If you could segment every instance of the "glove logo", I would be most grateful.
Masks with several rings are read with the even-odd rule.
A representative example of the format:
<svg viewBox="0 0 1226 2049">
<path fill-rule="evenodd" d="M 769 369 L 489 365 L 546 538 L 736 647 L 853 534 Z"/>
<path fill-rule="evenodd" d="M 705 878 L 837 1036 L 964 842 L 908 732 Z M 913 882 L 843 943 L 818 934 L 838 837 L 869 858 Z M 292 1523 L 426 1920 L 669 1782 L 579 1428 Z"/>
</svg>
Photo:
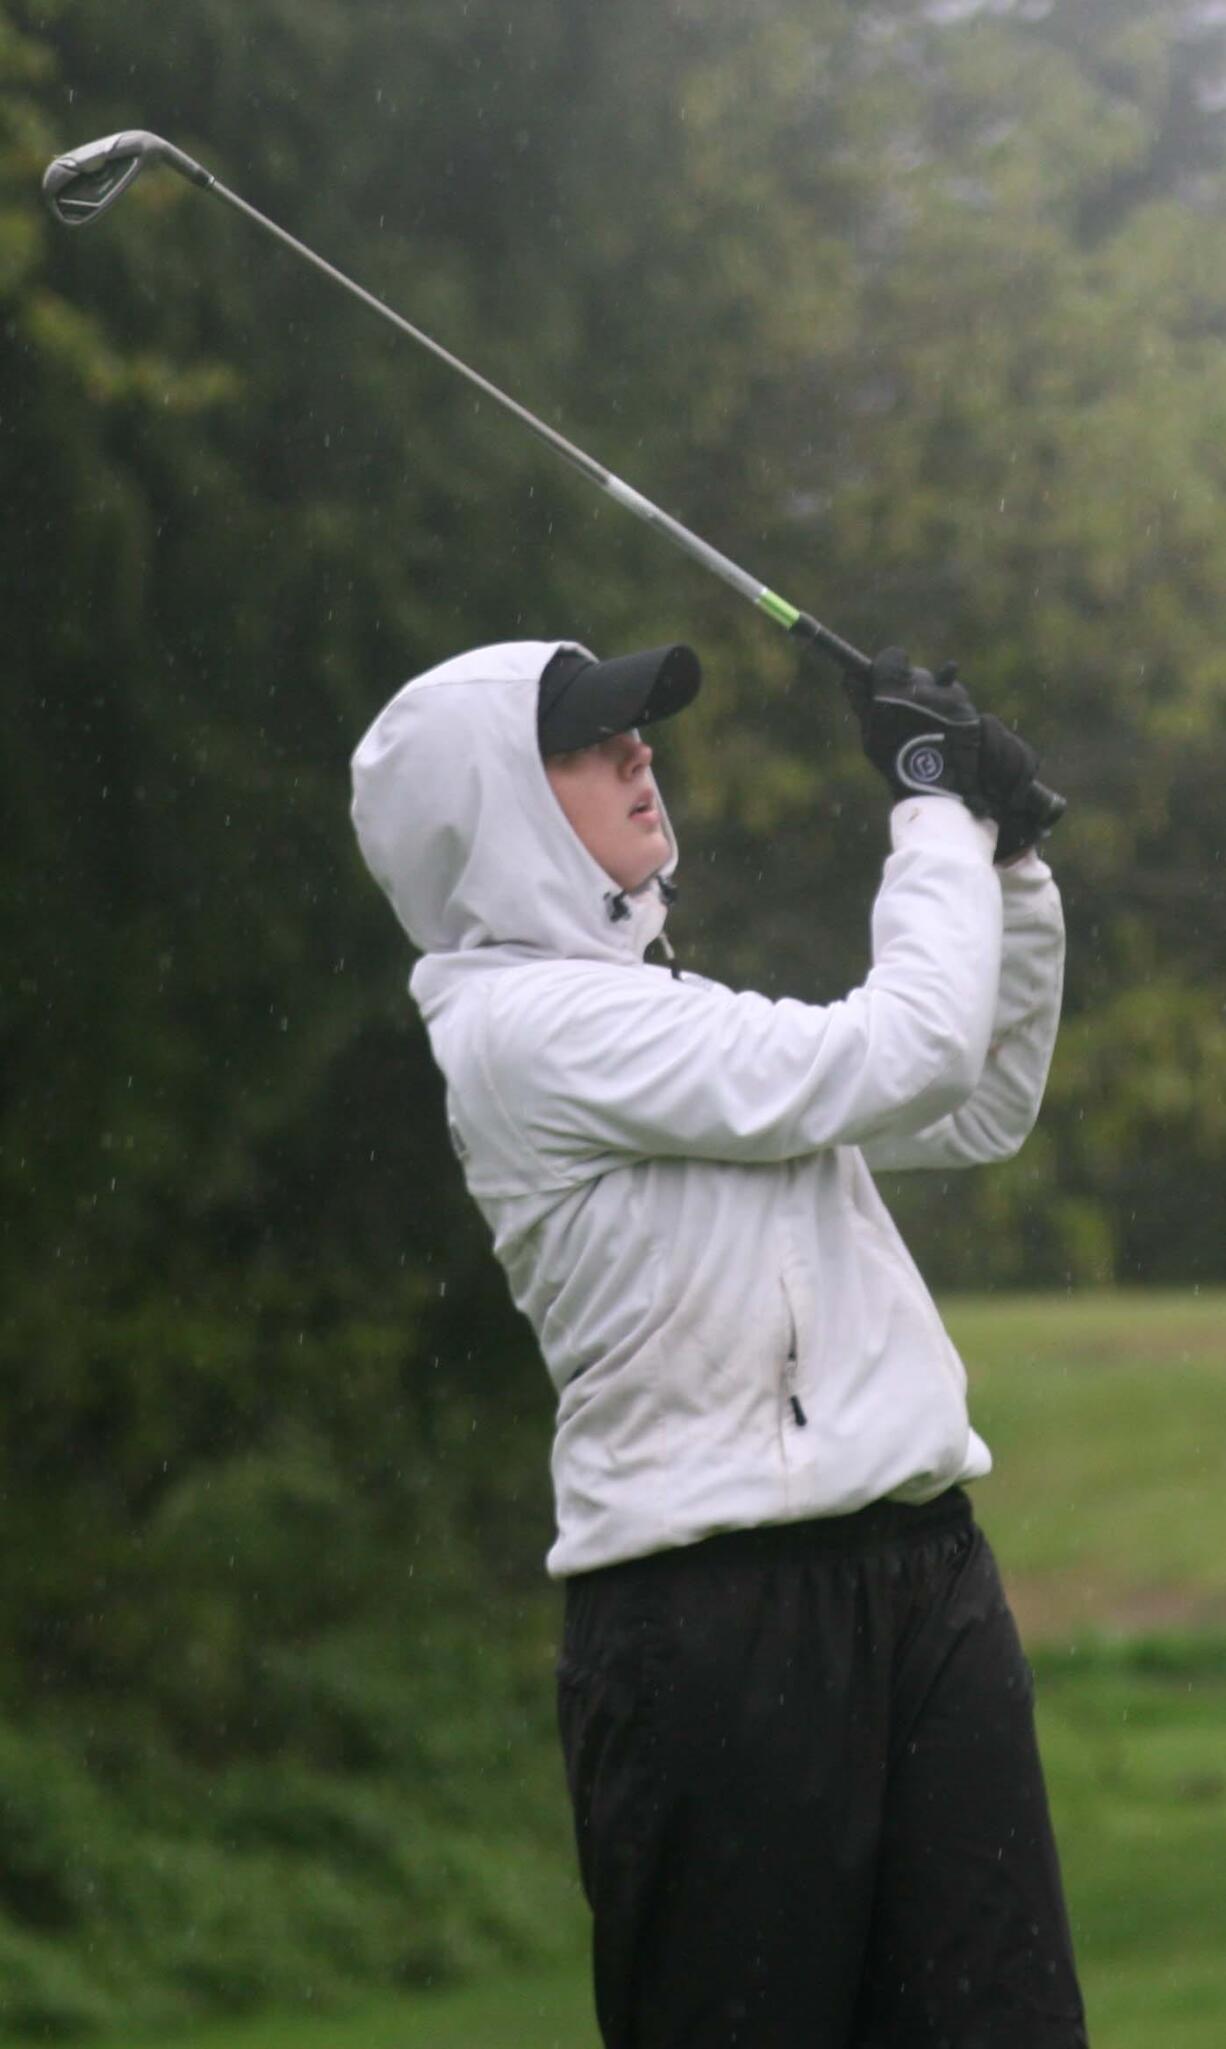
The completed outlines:
<svg viewBox="0 0 1226 2049">
<path fill-rule="evenodd" d="M 895 773 L 899 781 L 906 787 L 920 791 L 927 791 L 939 785 L 945 770 L 945 757 L 940 732 L 914 736 L 900 749 L 896 758 Z"/>
</svg>

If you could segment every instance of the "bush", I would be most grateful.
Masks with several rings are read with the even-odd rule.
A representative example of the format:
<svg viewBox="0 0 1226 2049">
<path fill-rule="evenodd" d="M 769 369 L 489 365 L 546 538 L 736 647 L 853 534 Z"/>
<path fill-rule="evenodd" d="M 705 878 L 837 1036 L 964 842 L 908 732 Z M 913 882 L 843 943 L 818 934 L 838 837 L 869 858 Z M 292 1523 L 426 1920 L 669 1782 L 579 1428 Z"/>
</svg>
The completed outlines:
<svg viewBox="0 0 1226 2049">
<path fill-rule="evenodd" d="M 174 1712 L 134 1719 L 129 1703 L 94 1703 L 87 1724 L 66 1715 L 37 1739 L 0 1725 L 0 1966 L 4 2028 L 36 2036 L 177 2023 L 196 2015 L 308 2004 L 315 2010 L 368 1996 L 372 1988 L 446 1983 L 496 1963 L 554 1957 L 577 1948 L 582 1928 L 548 1682 L 552 1601 L 547 1594 L 491 1631 L 489 1617 L 433 1616 L 426 1601 L 395 1619 L 331 1629 L 246 1659 L 244 1700 L 276 1752 L 215 1757 L 182 1742 L 179 1712 L 191 1675 L 166 1680 Z"/>
</svg>

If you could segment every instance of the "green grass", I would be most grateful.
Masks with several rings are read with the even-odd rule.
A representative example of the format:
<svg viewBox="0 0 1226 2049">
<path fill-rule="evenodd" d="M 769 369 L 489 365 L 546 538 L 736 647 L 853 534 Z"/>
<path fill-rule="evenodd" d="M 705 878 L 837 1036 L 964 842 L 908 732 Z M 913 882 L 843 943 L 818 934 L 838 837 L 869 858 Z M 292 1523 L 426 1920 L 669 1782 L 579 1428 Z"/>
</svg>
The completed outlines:
<svg viewBox="0 0 1226 2049">
<path fill-rule="evenodd" d="M 1096 2049 L 1218 2049 L 1226 2035 L 1226 1958 L 1220 1905 L 1226 1825 L 1226 1490 L 1219 1478 L 1226 1431 L 1226 1297 L 1170 1295 L 960 1300 L 944 1306 L 971 1376 L 973 1416 L 996 1454 L 996 1472 L 975 1489 L 978 1510 L 999 1555 L 1038 1671 L 1041 1727 Z M 349 2014 L 277 2016 L 146 2038 L 146 2049 L 597 2049 L 585 1968 L 581 1961 L 546 1972 L 494 1973 L 465 1988 L 379 2002 Z M 138 2049 L 130 2033 L 112 2049 Z"/>
<path fill-rule="evenodd" d="M 1222 1485 L 1222 1448 L 1226 1441 L 1226 1296 L 1148 1293 L 959 1301 L 946 1305 L 947 1320 L 969 1369 L 974 1420 L 994 1451 L 997 1469 L 975 1489 L 978 1512 L 998 1552 L 1027 1641 L 1070 1641 L 1089 1632 L 1149 1633 L 1166 1628 L 1226 1628 L 1226 1489 Z"/>
<path fill-rule="evenodd" d="M 508 1974 L 470 1988 L 382 2002 L 340 2016 L 276 2016 L 134 2043 L 130 2037 L 91 2049 L 599 2049 L 585 1970 L 578 1962 L 571 1969 Z"/>
<path fill-rule="evenodd" d="M 122 2036 L 92 2043 L 89 2049 L 480 2049 L 496 2044 L 498 2049 L 599 2049 L 585 1974 L 578 1964 L 566 1970 L 509 1974 L 464 1990 L 382 2001 L 341 2014 L 281 2014 L 155 2037 Z"/>
<path fill-rule="evenodd" d="M 1189 1642 L 1153 1657 L 1145 1644 L 1037 1659 L 1043 1747 L 1095 2043 L 1106 2049 L 1205 2049 L 1222 2041 L 1226 2006 L 1226 1959 L 1221 1940 L 1221 1849 L 1226 1837 L 1226 1645 Z"/>
</svg>

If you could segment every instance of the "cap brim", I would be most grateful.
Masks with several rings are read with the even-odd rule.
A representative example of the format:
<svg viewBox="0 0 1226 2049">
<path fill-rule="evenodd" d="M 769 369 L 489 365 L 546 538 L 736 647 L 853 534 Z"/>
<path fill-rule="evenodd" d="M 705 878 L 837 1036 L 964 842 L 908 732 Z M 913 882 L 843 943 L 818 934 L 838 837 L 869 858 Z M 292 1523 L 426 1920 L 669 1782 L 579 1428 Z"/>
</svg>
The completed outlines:
<svg viewBox="0 0 1226 2049">
<path fill-rule="evenodd" d="M 687 707 L 701 687 L 701 667 L 696 653 L 686 645 L 674 644 L 579 666 L 552 703 L 541 714 L 539 725 L 542 753 L 547 754 L 576 751 L 622 732 L 660 722 Z"/>
</svg>

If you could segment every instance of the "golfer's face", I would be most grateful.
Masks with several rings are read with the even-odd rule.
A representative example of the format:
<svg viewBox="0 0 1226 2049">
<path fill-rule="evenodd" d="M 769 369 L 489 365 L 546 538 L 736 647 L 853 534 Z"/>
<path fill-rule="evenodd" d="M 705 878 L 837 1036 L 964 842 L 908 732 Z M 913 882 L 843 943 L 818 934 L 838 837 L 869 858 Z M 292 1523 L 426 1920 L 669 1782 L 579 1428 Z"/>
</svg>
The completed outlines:
<svg viewBox="0 0 1226 2049">
<path fill-rule="evenodd" d="M 632 730 L 577 751 L 548 757 L 544 764 L 548 780 L 573 830 L 606 873 L 623 889 L 634 890 L 670 858 L 672 847 L 665 830 L 651 771 L 652 749 Z"/>
</svg>

